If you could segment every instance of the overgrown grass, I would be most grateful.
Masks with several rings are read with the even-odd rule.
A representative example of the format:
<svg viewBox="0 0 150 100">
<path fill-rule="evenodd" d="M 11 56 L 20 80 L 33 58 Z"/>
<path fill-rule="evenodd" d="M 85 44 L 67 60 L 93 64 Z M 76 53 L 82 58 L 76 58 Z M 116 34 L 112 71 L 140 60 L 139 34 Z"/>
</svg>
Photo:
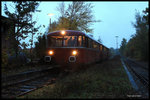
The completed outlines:
<svg viewBox="0 0 150 100">
<path fill-rule="evenodd" d="M 99 64 L 96 64 L 84 70 L 81 70 L 70 74 L 66 77 L 57 81 L 56 84 L 51 85 L 43 87 L 44 88 L 39 89 L 19 98 L 85 98 L 83 99 L 90 98 L 127 98 L 127 95 L 134 94 L 135 94 L 135 92 L 132 87 L 129 81 L 125 71 L 122 66 L 121 62 L 118 57 L 117 57 L 113 59 Z"/>
</svg>

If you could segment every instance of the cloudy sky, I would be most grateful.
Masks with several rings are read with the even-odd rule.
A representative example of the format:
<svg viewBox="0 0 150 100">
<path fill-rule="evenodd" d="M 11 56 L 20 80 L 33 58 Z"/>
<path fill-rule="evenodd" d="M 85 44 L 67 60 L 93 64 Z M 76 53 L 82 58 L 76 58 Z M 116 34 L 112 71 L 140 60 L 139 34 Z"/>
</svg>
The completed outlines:
<svg viewBox="0 0 150 100">
<path fill-rule="evenodd" d="M 135 34 L 135 29 L 132 24 L 132 22 L 135 22 L 135 15 L 136 11 L 140 12 L 141 15 L 142 13 L 142 11 L 145 10 L 146 7 L 148 7 L 148 1 L 131 1 L 133 2 L 126 1 L 118 2 L 120 1 L 113 2 L 109 2 L 111 1 L 103 2 L 100 1 L 96 2 L 86 2 L 88 3 L 92 3 L 94 7 L 93 8 L 93 14 L 95 18 L 95 20 L 101 20 L 101 22 L 94 23 L 91 27 L 93 28 L 93 35 L 96 40 L 100 37 L 102 41 L 102 45 L 103 44 L 109 48 L 111 47 L 116 48 L 116 37 L 114 36 L 118 36 L 118 47 L 120 47 L 121 42 L 123 38 L 127 39 L 127 42 L 131 37 L 131 35 Z M 42 1 L 37 9 L 42 11 L 40 13 L 38 12 L 34 14 L 34 19 L 38 21 L 37 25 L 44 25 L 47 27 L 40 29 L 42 33 L 46 32 L 46 30 L 48 27 L 50 21 L 50 17 L 46 14 L 51 13 L 55 14 L 51 17 L 52 22 L 57 20 L 60 15 L 56 8 L 61 2 L 56 2 L 52 1 L 50 2 L 44 1 L 43 3 Z M 8 4 L 9 8 L 9 10 L 13 12 L 14 7 L 13 6 L 11 3 L 4 1 L 2 1 L 1 4 L 1 15 L 6 16 L 3 11 L 4 5 L 6 3 Z M 65 1 L 66 7 L 70 2 Z M 28 42 L 29 38 L 25 40 Z M 36 41 L 36 37 L 35 40 L 33 41 Z"/>
</svg>

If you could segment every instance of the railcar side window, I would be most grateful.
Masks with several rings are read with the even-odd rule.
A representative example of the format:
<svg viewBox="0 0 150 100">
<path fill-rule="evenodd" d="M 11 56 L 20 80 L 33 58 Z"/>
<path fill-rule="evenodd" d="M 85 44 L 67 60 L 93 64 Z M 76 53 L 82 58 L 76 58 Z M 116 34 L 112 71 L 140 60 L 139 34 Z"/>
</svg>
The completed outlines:
<svg viewBox="0 0 150 100">
<path fill-rule="evenodd" d="M 92 45 L 92 40 L 90 39 L 88 39 L 89 48 L 92 48 L 93 43 Z"/>
<path fill-rule="evenodd" d="M 102 45 L 100 45 L 100 51 L 102 51 Z"/>
<path fill-rule="evenodd" d="M 102 46 L 102 52 L 104 52 L 104 46 Z"/>
<path fill-rule="evenodd" d="M 98 46 L 96 42 L 93 42 L 93 48 L 96 49 L 98 48 Z"/>
<path fill-rule="evenodd" d="M 84 48 L 86 45 L 85 36 L 82 36 L 82 41 L 83 39 L 82 43 Z"/>
<path fill-rule="evenodd" d="M 85 37 L 85 47 L 88 47 L 88 39 L 89 38 Z"/>
<path fill-rule="evenodd" d="M 95 43 L 96 42 L 92 40 L 92 48 L 94 48 Z"/>
<path fill-rule="evenodd" d="M 98 43 L 94 42 L 94 49 L 98 49 L 98 45 L 99 47 Z"/>
<path fill-rule="evenodd" d="M 104 52 L 106 52 L 106 48 L 104 46 Z"/>
<path fill-rule="evenodd" d="M 78 36 L 78 46 L 81 47 L 82 45 L 82 40 L 83 42 L 82 37 L 83 36 Z"/>
<path fill-rule="evenodd" d="M 78 36 L 78 46 L 81 47 L 85 47 L 86 45 L 85 36 Z"/>
</svg>

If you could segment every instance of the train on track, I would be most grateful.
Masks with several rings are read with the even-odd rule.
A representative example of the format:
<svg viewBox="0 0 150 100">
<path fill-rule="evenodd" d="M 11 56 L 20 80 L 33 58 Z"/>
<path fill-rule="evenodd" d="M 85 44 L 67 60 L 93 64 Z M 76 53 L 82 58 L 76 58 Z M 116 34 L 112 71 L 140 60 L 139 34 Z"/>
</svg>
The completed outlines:
<svg viewBox="0 0 150 100">
<path fill-rule="evenodd" d="M 58 31 L 52 32 L 47 34 L 46 41 L 46 53 L 44 59 L 45 62 L 54 62 L 63 66 L 67 66 L 66 68 L 72 69 L 73 66 L 80 65 L 84 65 L 100 61 L 105 60 L 109 57 L 109 49 L 105 46 L 100 43 L 88 35 L 82 32 L 73 30 L 61 30 L 63 31 Z"/>
</svg>

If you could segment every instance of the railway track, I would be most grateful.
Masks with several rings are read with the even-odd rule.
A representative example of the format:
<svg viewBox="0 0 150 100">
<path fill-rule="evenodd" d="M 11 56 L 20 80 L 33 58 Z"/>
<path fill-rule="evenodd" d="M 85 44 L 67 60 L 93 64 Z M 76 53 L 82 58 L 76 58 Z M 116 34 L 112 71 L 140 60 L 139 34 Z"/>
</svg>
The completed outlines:
<svg viewBox="0 0 150 100">
<path fill-rule="evenodd" d="M 131 60 L 127 59 L 124 60 L 128 67 L 132 72 L 140 81 L 147 90 L 149 87 L 148 73 L 148 69 L 147 71 L 144 67 L 143 69 L 143 66 L 141 66 L 137 63 Z"/>
<path fill-rule="evenodd" d="M 49 84 L 55 83 L 60 72 L 59 68 L 57 67 L 53 67 L 55 68 L 51 68 L 39 71 L 25 73 L 20 75 L 16 75 L 6 78 L 2 79 L 2 98 L 15 98 L 19 96 L 23 95 L 37 89 Z"/>
<path fill-rule="evenodd" d="M 134 63 L 142 68 L 146 70 L 148 70 L 148 65 L 145 65 L 145 66 L 141 64 L 140 63 L 135 61 L 132 59 L 127 59 L 130 61 L 133 63 Z"/>
</svg>

